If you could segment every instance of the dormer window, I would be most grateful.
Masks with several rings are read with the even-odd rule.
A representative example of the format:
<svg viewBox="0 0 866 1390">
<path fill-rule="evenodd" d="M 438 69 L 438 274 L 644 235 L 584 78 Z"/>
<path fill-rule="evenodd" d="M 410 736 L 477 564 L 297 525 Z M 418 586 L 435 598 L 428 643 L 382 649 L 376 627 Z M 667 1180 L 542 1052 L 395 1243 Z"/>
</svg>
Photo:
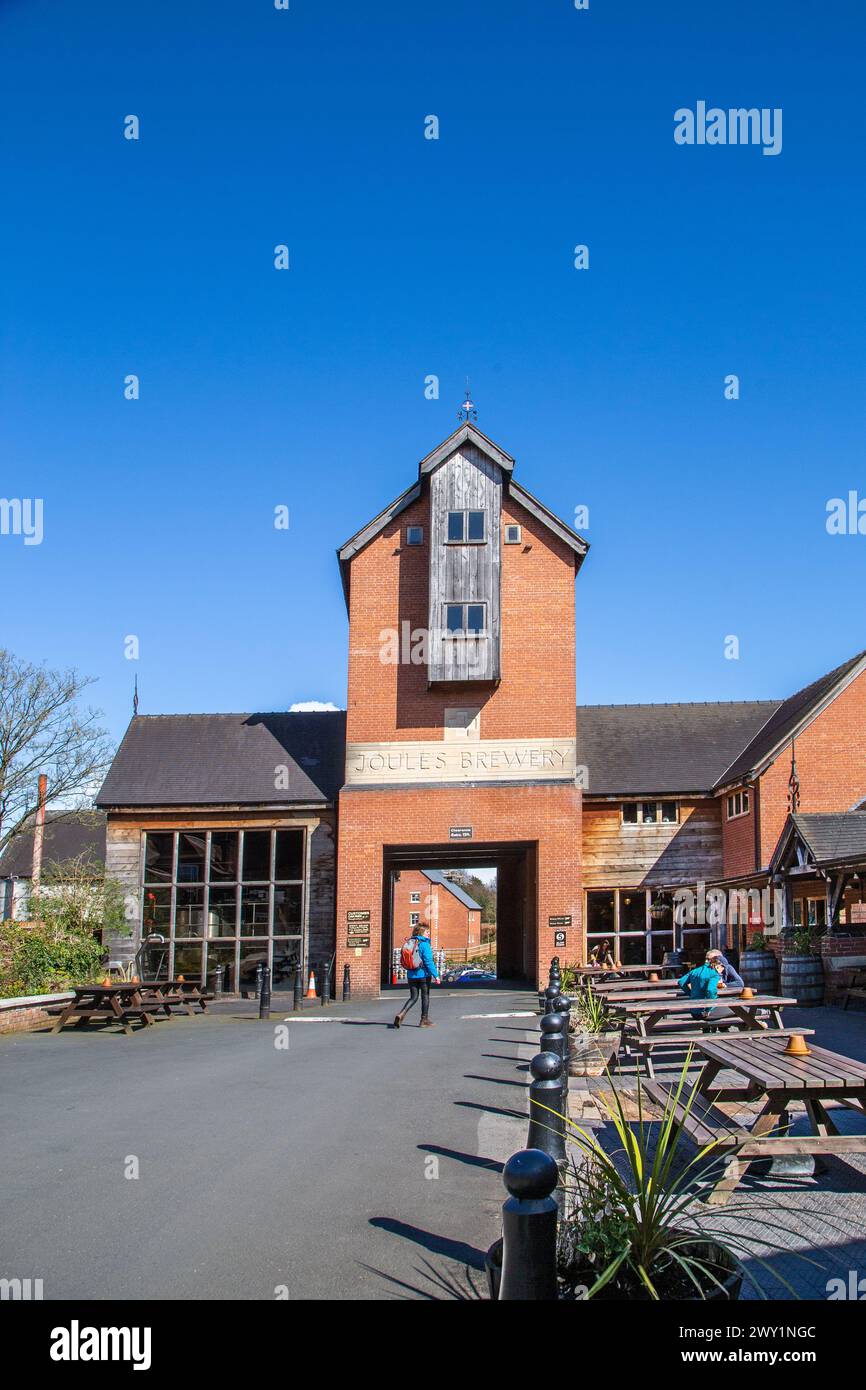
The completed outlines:
<svg viewBox="0 0 866 1390">
<path fill-rule="evenodd" d="M 473 509 L 452 511 L 448 512 L 447 541 L 452 544 L 471 543 L 482 543 L 486 540 L 485 511 Z"/>
</svg>

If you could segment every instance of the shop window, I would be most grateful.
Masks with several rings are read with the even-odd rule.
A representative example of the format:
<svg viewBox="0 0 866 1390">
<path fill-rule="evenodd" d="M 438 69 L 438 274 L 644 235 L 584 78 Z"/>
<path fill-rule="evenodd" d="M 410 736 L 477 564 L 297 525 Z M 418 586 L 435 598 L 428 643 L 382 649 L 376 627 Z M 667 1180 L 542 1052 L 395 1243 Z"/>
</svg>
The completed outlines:
<svg viewBox="0 0 866 1390">
<path fill-rule="evenodd" d="M 141 906 L 144 932 L 165 935 L 173 952 L 173 973 L 212 981 L 216 965 L 224 965 L 223 989 L 247 988 L 258 963 L 281 960 L 283 971 L 300 958 L 304 895 L 305 833 L 303 829 L 216 830 L 149 831 L 144 837 L 142 901 Z"/>
</svg>

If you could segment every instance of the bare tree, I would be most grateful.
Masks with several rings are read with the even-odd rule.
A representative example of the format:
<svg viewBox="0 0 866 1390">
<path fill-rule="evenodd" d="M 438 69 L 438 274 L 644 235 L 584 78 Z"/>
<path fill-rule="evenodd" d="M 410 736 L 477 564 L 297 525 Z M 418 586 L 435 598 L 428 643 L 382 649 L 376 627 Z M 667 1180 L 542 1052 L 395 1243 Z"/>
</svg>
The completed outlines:
<svg viewBox="0 0 866 1390">
<path fill-rule="evenodd" d="M 0 648 L 0 852 L 27 827 L 36 805 L 38 773 L 47 773 L 49 803 L 59 803 L 72 815 L 90 804 L 95 789 L 111 761 L 112 749 L 105 730 L 101 726 L 102 712 L 79 706 L 79 696 L 94 681 L 73 671 L 57 672 L 16 659 L 11 653 Z"/>
</svg>

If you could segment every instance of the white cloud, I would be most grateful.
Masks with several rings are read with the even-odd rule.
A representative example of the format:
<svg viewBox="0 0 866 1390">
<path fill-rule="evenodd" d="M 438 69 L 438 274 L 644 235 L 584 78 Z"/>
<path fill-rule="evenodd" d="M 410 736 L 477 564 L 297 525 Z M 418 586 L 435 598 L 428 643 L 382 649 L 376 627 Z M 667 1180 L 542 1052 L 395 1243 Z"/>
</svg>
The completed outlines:
<svg viewBox="0 0 866 1390">
<path fill-rule="evenodd" d="M 289 709 L 289 712 L 338 712 L 338 707 L 330 702 L 314 701 L 299 702 L 292 704 Z"/>
</svg>

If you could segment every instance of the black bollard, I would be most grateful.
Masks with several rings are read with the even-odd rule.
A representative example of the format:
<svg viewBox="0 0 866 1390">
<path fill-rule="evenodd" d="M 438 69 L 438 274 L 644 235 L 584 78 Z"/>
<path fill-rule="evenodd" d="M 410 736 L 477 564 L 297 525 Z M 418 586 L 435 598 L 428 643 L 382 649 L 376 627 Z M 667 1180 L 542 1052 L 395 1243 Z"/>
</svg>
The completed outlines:
<svg viewBox="0 0 866 1390">
<path fill-rule="evenodd" d="M 263 965 L 261 975 L 261 985 L 259 999 L 259 1019 L 269 1019 L 271 1000 L 271 972 L 269 967 Z"/>
<path fill-rule="evenodd" d="M 330 1004 L 330 971 L 326 962 L 322 968 L 321 1006 L 324 1007 Z"/>
<path fill-rule="evenodd" d="M 303 992 L 303 964 L 300 959 L 296 965 L 295 970 L 293 996 L 293 1011 L 300 1011 L 302 1007 Z"/>
<path fill-rule="evenodd" d="M 544 990 L 544 1014 L 555 1012 L 554 1002 L 559 996 L 559 985 L 553 985 Z"/>
<path fill-rule="evenodd" d="M 530 1061 L 530 1069 L 533 1079 L 529 1088 L 529 1117 L 528 1147 L 540 1149 L 559 1163 L 565 1159 L 565 1125 L 562 1110 L 562 1088 L 563 1066 L 559 1057 L 553 1052 L 541 1052 Z"/>
<path fill-rule="evenodd" d="M 566 996 L 560 995 L 554 1002 L 555 1008 L 555 1012 L 564 1015 L 563 1031 L 565 1040 L 565 1045 L 563 1055 L 563 1060 L 567 1071 L 567 1065 L 570 1052 L 570 1038 L 571 1018 L 570 1014 L 571 1002 Z"/>
<path fill-rule="evenodd" d="M 564 1064 L 566 1060 L 566 1051 L 567 1045 L 564 1030 L 568 1018 L 564 1013 L 556 1012 L 544 1015 L 540 1021 L 541 1039 L 541 1051 L 554 1053 Z"/>
<path fill-rule="evenodd" d="M 351 999 L 351 990 L 350 967 L 348 963 L 345 963 L 343 972 L 342 999 L 344 1002 Z"/>
<path fill-rule="evenodd" d="M 499 1301 L 520 1301 L 555 1300 L 557 1296 L 556 1260 L 557 1250 L 557 1202 L 550 1196 L 559 1180 L 556 1162 L 545 1152 L 532 1148 L 515 1153 L 504 1166 L 503 1181 L 509 1196 L 502 1208 L 503 1251 Z"/>
</svg>

